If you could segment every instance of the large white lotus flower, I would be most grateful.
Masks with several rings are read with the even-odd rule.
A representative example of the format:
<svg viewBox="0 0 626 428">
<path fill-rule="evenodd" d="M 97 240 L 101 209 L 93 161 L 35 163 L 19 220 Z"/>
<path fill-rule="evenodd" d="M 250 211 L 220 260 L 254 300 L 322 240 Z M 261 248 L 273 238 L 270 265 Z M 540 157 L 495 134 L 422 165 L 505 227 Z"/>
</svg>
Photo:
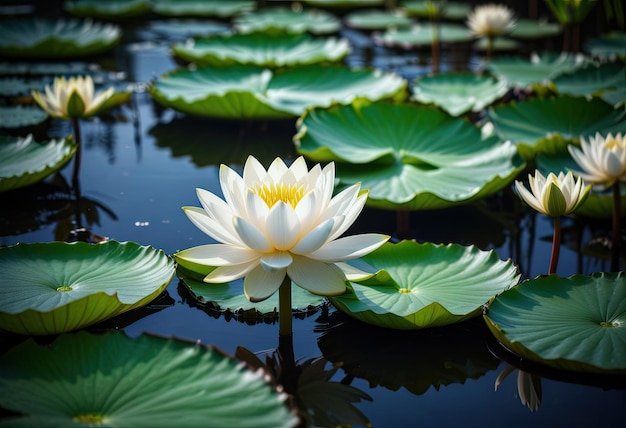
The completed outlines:
<svg viewBox="0 0 626 428">
<path fill-rule="evenodd" d="M 515 186 L 521 198 L 530 206 L 544 215 L 556 217 L 570 214 L 580 207 L 585 201 L 591 189 L 591 185 L 585 185 L 584 181 L 579 177 L 575 180 L 571 171 L 566 174 L 560 172 L 558 176 L 551 172 L 546 178 L 537 170 L 535 170 L 535 176 L 529 175 L 529 183 L 530 191 L 519 181 L 515 180 Z"/>
<path fill-rule="evenodd" d="M 515 23 L 513 11 L 504 5 L 498 4 L 486 4 L 477 6 L 468 16 L 467 24 L 471 32 L 478 37 L 488 37 L 490 38 L 506 34 L 514 28 Z"/>
<path fill-rule="evenodd" d="M 355 259 L 371 252 L 388 240 L 389 236 L 377 234 L 365 234 L 339 238 L 355 220 L 365 204 L 367 193 L 360 194 L 360 184 L 355 184 L 333 197 L 335 171 L 333 162 L 322 169 L 319 164 L 308 170 L 304 158 L 300 157 L 289 167 L 278 157 L 267 170 L 251 155 L 246 161 L 242 177 L 225 165 L 220 166 L 220 182 L 225 201 L 204 189 L 197 189 L 197 194 L 203 208 L 183 207 L 186 214 L 197 227 L 220 243 L 194 247 L 175 254 L 181 259 L 194 263 L 218 267 L 204 278 L 204 282 L 221 283 L 245 277 L 243 290 L 250 301 L 262 301 L 277 291 L 286 275 L 299 286 L 315 294 L 328 296 L 342 294 L 345 290 L 346 276 L 337 262 Z"/>
<path fill-rule="evenodd" d="M 46 84 L 45 93 L 34 90 L 31 93 L 34 99 L 40 107 L 46 111 L 50 116 L 61 119 L 80 118 L 84 118 L 92 116 L 98 113 L 102 108 L 106 102 L 114 93 L 114 88 L 111 87 L 104 91 L 96 93 L 93 80 L 90 76 L 78 76 L 67 79 L 64 77 L 56 77 L 52 86 Z"/>
<path fill-rule="evenodd" d="M 581 149 L 571 145 L 567 147 L 571 155 L 583 171 L 573 171 L 587 182 L 603 187 L 611 187 L 617 180 L 626 181 L 626 133 L 623 137 L 620 132 L 613 136 L 610 132 L 605 138 L 600 133 L 596 133 L 595 137 L 590 137 L 588 142 L 581 136 Z"/>
</svg>

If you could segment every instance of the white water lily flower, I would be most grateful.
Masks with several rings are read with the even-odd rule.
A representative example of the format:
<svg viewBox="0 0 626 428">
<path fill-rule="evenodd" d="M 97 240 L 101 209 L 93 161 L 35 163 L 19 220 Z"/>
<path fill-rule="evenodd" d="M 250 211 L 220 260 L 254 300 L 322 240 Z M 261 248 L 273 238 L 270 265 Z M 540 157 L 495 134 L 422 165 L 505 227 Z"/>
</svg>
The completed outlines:
<svg viewBox="0 0 626 428">
<path fill-rule="evenodd" d="M 202 208 L 182 207 L 186 214 L 197 227 L 220 243 L 195 247 L 176 253 L 177 257 L 190 262 L 217 267 L 204 278 L 204 282 L 221 283 L 245 277 L 243 290 L 250 301 L 262 301 L 277 291 L 286 275 L 297 285 L 315 294 L 329 296 L 342 294 L 345 290 L 346 275 L 341 267 L 344 261 L 358 258 L 380 247 L 390 237 L 382 234 L 364 234 L 339 238 L 355 220 L 365 204 L 367 193 L 360 194 L 360 184 L 355 184 L 332 197 L 335 175 L 334 162 L 323 168 L 318 164 L 309 171 L 303 157 L 296 159 L 288 168 L 280 158 L 276 158 L 267 170 L 252 155 L 246 160 L 242 177 L 225 165 L 220 166 L 220 182 L 225 201 L 204 189 L 196 189 Z"/>
<path fill-rule="evenodd" d="M 573 171 L 587 182 L 603 187 L 610 187 L 617 181 L 626 181 L 626 134 L 617 133 L 614 137 L 610 132 L 605 138 L 600 133 L 596 133 L 595 137 L 590 137 L 588 142 L 581 136 L 581 149 L 574 146 L 568 146 L 568 150 L 572 157 L 583 171 Z"/>
<path fill-rule="evenodd" d="M 530 191 L 519 181 L 515 180 L 515 186 L 521 198 L 530 206 L 544 215 L 556 217 L 570 214 L 580 207 L 585 201 L 591 189 L 591 185 L 585 185 L 583 179 L 579 177 L 575 180 L 571 171 L 566 174 L 560 172 L 558 176 L 551 172 L 546 178 L 537 170 L 535 170 L 535 176 L 529 175 L 529 183 Z"/>
<path fill-rule="evenodd" d="M 478 37 L 494 37 L 503 35 L 508 33 L 514 28 L 515 22 L 513 11 L 504 5 L 498 4 L 486 4 L 477 6 L 468 16 L 467 24 L 471 32 Z"/>
<path fill-rule="evenodd" d="M 102 108 L 106 102 L 114 93 L 114 88 L 111 87 L 104 91 L 95 92 L 93 79 L 89 75 L 85 76 L 71 77 L 67 79 L 64 77 L 55 77 L 52 87 L 46 84 L 45 93 L 34 90 L 31 93 L 36 103 L 51 116 L 55 118 L 65 119 L 90 117 L 98 113 Z"/>
</svg>

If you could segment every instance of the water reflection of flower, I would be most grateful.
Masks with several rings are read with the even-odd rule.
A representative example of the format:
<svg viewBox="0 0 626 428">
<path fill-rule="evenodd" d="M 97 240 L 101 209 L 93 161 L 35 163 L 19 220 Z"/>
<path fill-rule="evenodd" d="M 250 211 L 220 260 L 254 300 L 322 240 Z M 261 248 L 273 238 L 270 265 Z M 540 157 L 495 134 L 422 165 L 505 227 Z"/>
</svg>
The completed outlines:
<svg viewBox="0 0 626 428">
<path fill-rule="evenodd" d="M 511 373 L 516 370 L 518 371 L 517 376 L 517 392 L 521 403 L 532 411 L 536 411 L 540 408 L 542 397 L 542 390 L 541 377 L 537 375 L 533 374 L 517 369 L 513 366 L 507 365 L 503 371 L 498 376 L 495 382 L 494 388 L 496 392 L 503 380 Z"/>
</svg>

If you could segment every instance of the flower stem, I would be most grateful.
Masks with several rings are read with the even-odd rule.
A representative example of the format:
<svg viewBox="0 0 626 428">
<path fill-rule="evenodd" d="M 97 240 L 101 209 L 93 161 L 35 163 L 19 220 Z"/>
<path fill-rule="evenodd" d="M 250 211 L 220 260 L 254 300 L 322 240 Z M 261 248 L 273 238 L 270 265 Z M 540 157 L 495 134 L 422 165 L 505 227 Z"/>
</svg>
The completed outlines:
<svg viewBox="0 0 626 428">
<path fill-rule="evenodd" d="M 618 180 L 616 180 L 612 187 L 613 189 L 613 219 L 612 246 L 612 250 L 611 271 L 619 271 L 619 259 L 621 243 L 621 197 L 620 184 Z"/>
<path fill-rule="evenodd" d="M 561 230 L 560 217 L 556 216 L 558 217 L 554 217 L 554 228 L 552 250 L 550 264 L 548 273 L 552 274 L 556 273 L 558 262 L 560 249 L 561 237 Z"/>
<path fill-rule="evenodd" d="M 292 309 L 291 286 L 291 279 L 286 274 L 279 288 L 279 335 L 282 336 L 292 335 Z"/>
<path fill-rule="evenodd" d="M 74 157 L 74 164 L 73 169 L 72 182 L 75 192 L 79 193 L 78 185 L 79 181 L 79 176 L 81 161 L 82 144 L 81 140 L 81 136 L 80 123 L 78 118 L 72 118 L 72 122 L 74 134 L 74 138 L 77 146 L 76 151 Z"/>
</svg>

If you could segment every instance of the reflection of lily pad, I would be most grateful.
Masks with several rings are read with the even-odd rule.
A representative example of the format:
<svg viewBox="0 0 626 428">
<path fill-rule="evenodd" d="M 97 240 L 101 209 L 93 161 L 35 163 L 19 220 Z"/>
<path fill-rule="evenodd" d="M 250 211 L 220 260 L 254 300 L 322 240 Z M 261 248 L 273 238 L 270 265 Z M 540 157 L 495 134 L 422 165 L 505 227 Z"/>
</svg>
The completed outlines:
<svg viewBox="0 0 626 428">
<path fill-rule="evenodd" d="M 478 112 L 508 92 L 507 83 L 486 75 L 478 75 L 468 72 L 460 72 L 458 73 L 441 73 L 436 75 L 423 77 L 415 81 L 413 91 L 415 99 L 422 103 L 433 103 L 446 111 L 453 116 L 458 116 L 469 111 Z"/>
<path fill-rule="evenodd" d="M 279 67 L 328 61 L 335 62 L 345 57 L 351 51 L 347 39 L 327 38 L 314 38 L 306 34 L 252 33 L 246 34 L 217 35 L 204 39 L 192 39 L 182 43 L 175 44 L 172 49 L 175 55 L 186 60 L 202 65 L 219 66 L 237 64 L 252 64 Z"/>
<path fill-rule="evenodd" d="M 36 107 L 18 106 L 10 107 L 0 106 L 0 128 L 15 128 L 33 126 L 42 123 L 48 118 L 48 114 L 40 108 Z"/>
<path fill-rule="evenodd" d="M 184 70 L 165 75 L 154 82 L 150 89 L 151 95 L 161 104 L 187 113 L 205 116 L 237 119 L 248 118 L 268 119 L 287 118 L 301 115 L 308 107 L 327 107 L 335 103 L 348 104 L 360 99 L 377 100 L 386 98 L 405 99 L 407 82 L 396 74 L 365 70 L 352 70 L 344 67 L 334 66 L 308 65 L 289 68 L 275 72 L 254 66 L 233 66 L 221 68 L 204 68 L 196 70 Z"/>
<path fill-rule="evenodd" d="M 0 249 L 0 275 L 3 279 L 1 284 L 3 297 L 0 301 L 0 324 L 3 330 L 21 334 L 53 334 L 85 327 L 148 303 L 164 290 L 174 273 L 174 262 L 161 251 L 131 242 L 123 243 L 108 241 L 93 245 L 81 242 L 71 243 L 59 242 L 17 245 Z"/>
<path fill-rule="evenodd" d="M 222 18 L 232 17 L 237 14 L 249 11 L 255 8 L 256 0 L 230 0 L 226 1 L 220 0 L 152 0 L 152 9 L 156 14 L 168 16 L 214 16 Z"/>
<path fill-rule="evenodd" d="M 376 43 L 389 47 L 408 49 L 415 47 L 430 47 L 432 43 L 434 30 L 432 24 L 428 23 L 422 23 L 409 28 L 390 29 L 382 33 L 374 34 L 374 39 Z M 457 24 L 452 24 L 442 23 L 438 25 L 439 29 L 439 42 L 444 44 L 449 43 L 458 43 L 471 42 L 473 38 L 467 27 Z"/>
<path fill-rule="evenodd" d="M 403 13 L 396 11 L 384 11 L 373 9 L 369 10 L 355 11 L 349 14 L 345 18 L 345 24 L 350 27 L 361 30 L 379 30 L 391 27 L 406 27 L 412 25 L 414 21 Z"/>
<path fill-rule="evenodd" d="M 602 100 L 597 98 L 590 100 L 580 97 L 562 96 L 557 98 L 537 99 L 531 99 L 490 109 L 488 115 L 492 122 L 498 135 L 504 140 L 509 140 L 516 144 L 521 155 L 526 159 L 532 159 L 539 153 L 559 153 L 565 151 L 568 143 L 579 144 L 579 138 L 593 136 L 597 132 L 606 133 L 626 132 L 626 111 L 616 109 Z"/>
<path fill-rule="evenodd" d="M 234 19 L 233 23 L 236 30 L 241 33 L 248 33 L 260 31 L 269 32 L 301 33 L 308 32 L 314 34 L 326 34 L 338 32 L 341 27 L 341 22 L 337 17 L 327 12 L 319 10 L 310 10 L 294 11 L 290 9 L 282 8 L 273 8 L 271 9 L 261 10 L 240 15 Z"/>
<path fill-rule="evenodd" d="M 105 24 L 89 20 L 71 19 L 49 20 L 34 18 L 32 19 L 17 19 L 5 21 L 0 28 L 0 55 L 13 57 L 44 58 L 61 58 L 76 57 L 100 53 L 110 49 L 120 41 L 122 33 L 119 26 L 111 24 Z"/>
<path fill-rule="evenodd" d="M 590 276 L 576 275 L 563 279 L 556 275 L 544 276 L 529 280 L 495 298 L 490 304 L 485 319 L 489 328 L 499 341 L 522 357 L 565 370 L 585 372 L 603 372 L 626 373 L 626 280 L 621 273 L 597 273 Z"/>
<path fill-rule="evenodd" d="M 556 36 L 562 32 L 562 27 L 557 23 L 552 23 L 530 19 L 522 19 L 524 18 L 516 20 L 514 28 L 509 34 L 510 37 L 518 39 L 539 39 Z"/>
<path fill-rule="evenodd" d="M 76 145 L 71 138 L 60 140 L 52 140 L 45 143 L 36 143 L 30 135 L 26 137 L 8 137 L 0 136 L 0 192 L 26 186 L 38 182 L 63 167 L 72 157 L 76 149 Z"/>
<path fill-rule="evenodd" d="M 495 58 L 490 61 L 488 67 L 494 74 L 516 86 L 524 88 L 533 83 L 544 83 L 567 71 L 573 71 L 589 62 L 583 55 L 553 54 L 549 54 L 539 55 L 533 54 L 529 60 L 519 57 L 507 57 Z"/>
<path fill-rule="evenodd" d="M 585 50 L 595 56 L 604 58 L 614 56 L 622 58 L 626 58 L 626 32 L 620 31 L 613 31 L 589 40 L 585 44 Z"/>
<path fill-rule="evenodd" d="M 570 73 L 565 73 L 560 75 L 554 79 L 554 83 L 559 93 L 577 96 L 590 96 L 595 95 L 599 96 L 606 101 L 616 107 L 623 103 L 626 99 L 626 65 L 617 63 L 604 63 L 597 66 L 591 64 L 584 68 L 580 68 Z"/>
<path fill-rule="evenodd" d="M 610 187 L 604 190 L 593 189 L 584 203 L 580 208 L 576 210 L 576 214 L 598 218 L 611 218 L 613 214 L 613 195 Z M 568 151 L 558 154 L 540 154 L 537 158 L 537 167 L 545 176 L 550 172 L 557 173 L 561 171 L 580 171 L 582 170 L 571 156 Z M 626 186 L 621 186 L 622 206 L 626 206 Z"/>
<path fill-rule="evenodd" d="M 434 209 L 473 201 L 500 190 L 511 182 L 525 165 L 518 157 L 516 147 L 510 143 L 503 143 L 496 138 L 482 139 L 479 129 L 461 118 L 454 118 L 437 109 L 421 106 L 377 103 L 365 106 L 339 106 L 326 110 L 312 110 L 299 120 L 299 132 L 294 138 L 298 152 L 313 160 L 321 162 L 336 160 L 337 176 L 343 186 L 360 182 L 363 189 L 369 189 L 368 206 L 387 209 Z"/>
<path fill-rule="evenodd" d="M 136 426 L 167 427 L 178 426 L 195 427 L 206 426 L 208 421 L 214 426 L 261 427 L 291 427 L 298 421 L 285 405 L 286 395 L 279 393 L 265 381 L 263 371 L 252 371 L 239 361 L 214 348 L 171 338 L 142 335 L 136 338 L 130 338 L 119 332 L 97 335 L 81 332 L 62 335 L 47 347 L 36 344 L 32 339 L 17 346 L 0 357 L 0 406 L 25 415 L 3 420 L 9 425 L 46 427 L 61 426 Z"/>
<path fill-rule="evenodd" d="M 150 11 L 150 4 L 149 0 L 117 0 L 113 1 L 107 0 L 71 0 L 64 3 L 65 10 L 75 16 L 90 17 L 105 19 L 124 18 L 135 17 L 143 15 Z"/>
<path fill-rule="evenodd" d="M 470 12 L 471 11 L 470 7 L 467 3 L 455 2 L 450 2 L 446 1 L 441 18 L 449 20 L 465 20 Z M 402 4 L 402 8 L 404 8 L 409 15 L 414 15 L 423 18 L 429 18 L 430 14 L 431 6 L 428 1 L 404 1 Z"/>
<path fill-rule="evenodd" d="M 331 317 L 331 325 L 319 338 L 318 345 L 325 358 L 342 368 L 347 374 L 367 380 L 371 389 L 379 385 L 395 392 L 403 387 L 417 396 L 426 393 L 431 387 L 437 391 L 443 386 L 463 384 L 469 379 L 478 379 L 489 371 L 497 368 L 499 360 L 490 353 L 484 342 L 489 333 L 483 323 L 471 321 L 439 328 L 414 331 L 397 331 L 361 323 L 345 317 L 342 313 L 334 313 Z M 399 360 L 412 362 L 405 364 L 398 364 Z"/>
<path fill-rule="evenodd" d="M 360 282 L 351 282 L 349 291 L 340 296 L 330 297 L 331 302 L 342 311 L 355 318 L 368 323 L 395 329 L 414 329 L 439 326 L 455 323 L 479 315 L 484 304 L 496 295 L 517 284 L 520 276 L 511 260 L 502 261 L 494 251 L 483 251 L 473 246 L 422 244 L 411 241 L 403 241 L 397 244 L 387 243 L 374 252 L 362 257 L 362 260 L 379 271 L 371 278 Z"/>
</svg>

